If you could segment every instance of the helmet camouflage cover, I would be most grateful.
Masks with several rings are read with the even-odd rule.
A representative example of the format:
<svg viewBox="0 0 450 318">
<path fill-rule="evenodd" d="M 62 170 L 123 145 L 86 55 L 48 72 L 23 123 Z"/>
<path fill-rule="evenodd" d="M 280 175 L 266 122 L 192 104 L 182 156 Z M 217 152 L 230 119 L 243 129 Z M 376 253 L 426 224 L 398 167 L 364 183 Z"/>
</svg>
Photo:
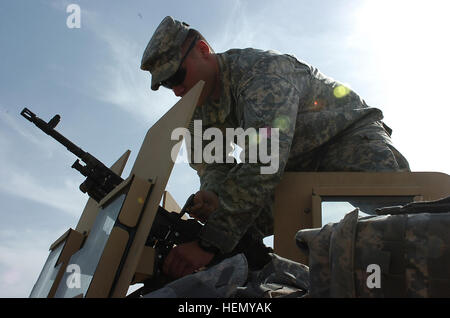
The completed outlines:
<svg viewBox="0 0 450 318">
<path fill-rule="evenodd" d="M 167 79 L 176 72 L 179 67 L 182 57 L 180 48 L 187 36 L 189 29 L 189 25 L 184 22 L 178 21 L 167 15 L 162 21 L 157 28 L 150 40 L 143 54 L 140 69 L 149 71 L 152 75 L 152 81 L 151 86 L 152 90 L 158 90 L 161 82 L 162 81 Z"/>
</svg>

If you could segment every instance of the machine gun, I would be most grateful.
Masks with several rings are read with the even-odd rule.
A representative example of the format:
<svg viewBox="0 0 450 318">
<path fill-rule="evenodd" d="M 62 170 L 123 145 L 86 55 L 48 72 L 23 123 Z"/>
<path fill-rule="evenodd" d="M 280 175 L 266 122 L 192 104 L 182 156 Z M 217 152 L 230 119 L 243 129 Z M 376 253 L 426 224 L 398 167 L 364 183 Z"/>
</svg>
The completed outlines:
<svg viewBox="0 0 450 318">
<path fill-rule="evenodd" d="M 79 158 L 73 164 L 72 167 L 80 172 L 86 179 L 79 187 L 82 192 L 87 194 L 97 202 L 99 202 L 111 191 L 124 180 L 96 158 L 83 150 L 66 138 L 54 129 L 58 124 L 60 120 L 60 115 L 55 115 L 52 119 L 47 122 L 38 117 L 26 107 L 21 111 L 21 115 L 34 124 L 44 132 L 52 137 L 67 148 L 71 152 Z M 80 159 L 86 164 L 84 166 L 81 164 L 79 159 Z"/>
<path fill-rule="evenodd" d="M 193 193 L 187 200 L 180 213 L 169 212 L 160 206 L 157 212 L 153 224 L 145 245 L 153 247 L 157 251 L 156 264 L 155 268 L 159 272 L 162 266 L 162 261 L 171 249 L 176 245 L 196 240 L 203 225 L 194 219 L 184 219 L 182 218 L 185 213 L 189 213 L 189 208 L 193 205 L 194 195 Z M 208 265 L 208 267 L 218 263 L 226 258 L 231 257 L 239 253 L 244 253 L 248 262 L 249 268 L 253 270 L 261 269 L 264 265 L 270 261 L 269 252 L 272 252 L 272 249 L 266 246 L 260 241 L 253 239 L 248 231 L 238 243 L 236 247 L 231 252 L 224 254 L 217 254 L 214 258 Z"/>
<path fill-rule="evenodd" d="M 203 225 L 194 219 L 188 219 L 182 218 L 192 205 L 195 194 L 191 194 L 180 213 L 170 212 L 159 206 L 157 210 L 150 230 L 145 245 L 155 249 L 154 272 L 151 279 L 144 282 L 144 290 L 154 289 L 163 285 L 171 279 L 162 274 L 162 266 L 165 258 L 173 247 L 180 244 L 197 240 Z M 98 203 L 124 180 L 92 155 L 86 152 L 55 130 L 61 116 L 56 115 L 46 123 L 27 108 L 24 108 L 20 114 L 43 131 L 58 141 L 79 158 L 71 166 L 87 178 L 80 186 L 81 192 L 86 193 Z M 266 246 L 260 241 L 253 240 L 247 232 L 232 252 L 225 254 L 217 254 L 208 266 L 216 264 L 226 258 L 243 252 L 248 260 L 249 269 L 260 269 L 271 260 L 268 253 L 273 250 Z M 84 166 L 80 164 L 80 160 L 84 162 Z"/>
<path fill-rule="evenodd" d="M 154 268 L 154 273 L 152 277 L 143 282 L 145 285 L 128 296 L 130 298 L 140 297 L 154 290 L 161 288 L 173 279 L 165 276 L 162 272 L 162 266 L 165 258 L 173 247 L 180 244 L 197 240 L 200 231 L 203 225 L 194 219 L 184 219 L 182 218 L 185 213 L 189 213 L 189 208 L 193 205 L 194 193 L 187 200 L 180 213 L 173 212 L 169 212 L 163 208 L 159 207 L 154 219 L 149 235 L 146 242 L 146 246 L 150 246 L 154 248 L 156 253 Z M 222 254 L 216 254 L 213 259 L 206 267 L 210 267 L 229 257 L 242 253 L 246 256 L 250 270 L 258 270 L 271 261 L 269 253 L 274 251 L 269 247 L 265 246 L 263 242 L 258 240 L 254 240 L 248 231 L 242 238 L 234 249 L 230 253 Z"/>
<path fill-rule="evenodd" d="M 77 170 L 87 178 L 80 186 L 80 190 L 84 193 L 86 193 L 98 203 L 119 184 L 124 180 L 96 158 L 83 150 L 54 129 L 60 121 L 60 115 L 56 115 L 50 120 L 47 123 L 27 108 L 23 108 L 21 115 L 34 124 L 43 131 L 58 141 L 79 158 L 74 163 L 71 167 Z M 195 240 L 202 226 L 202 225 L 193 219 L 187 220 L 181 219 L 192 204 L 194 197 L 193 193 L 186 202 L 180 213 L 172 213 L 161 207 L 158 208 L 146 245 L 154 247 L 157 251 L 157 260 L 158 264 L 157 268 L 161 267 L 160 263 L 174 245 Z M 85 163 L 85 166 L 81 165 L 79 159 Z"/>
</svg>

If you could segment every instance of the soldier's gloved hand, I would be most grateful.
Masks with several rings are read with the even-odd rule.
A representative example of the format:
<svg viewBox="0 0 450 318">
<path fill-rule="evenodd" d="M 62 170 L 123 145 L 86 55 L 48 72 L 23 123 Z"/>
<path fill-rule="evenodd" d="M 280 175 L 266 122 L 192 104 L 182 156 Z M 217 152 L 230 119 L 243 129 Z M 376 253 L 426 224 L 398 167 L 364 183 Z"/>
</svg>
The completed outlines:
<svg viewBox="0 0 450 318">
<path fill-rule="evenodd" d="M 167 275 L 173 278 L 179 278 L 192 273 L 204 267 L 210 263 L 214 257 L 215 253 L 208 252 L 203 249 L 199 246 L 197 241 L 192 242 L 184 243 L 172 248 L 165 260 L 163 266 L 163 272 Z"/>
<path fill-rule="evenodd" d="M 219 201 L 218 197 L 214 192 L 203 190 L 196 192 L 194 199 L 192 207 L 190 208 L 188 213 L 193 217 L 203 223 L 205 223 L 211 213 L 213 213 L 219 206 Z"/>
</svg>

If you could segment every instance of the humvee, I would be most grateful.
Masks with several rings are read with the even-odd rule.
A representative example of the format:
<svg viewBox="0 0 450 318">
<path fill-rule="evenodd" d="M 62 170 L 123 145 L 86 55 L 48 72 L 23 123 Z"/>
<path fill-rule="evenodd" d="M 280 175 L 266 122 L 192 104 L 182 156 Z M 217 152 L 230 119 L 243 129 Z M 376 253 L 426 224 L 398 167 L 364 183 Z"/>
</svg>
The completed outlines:
<svg viewBox="0 0 450 318">
<path fill-rule="evenodd" d="M 48 258 L 31 292 L 30 297 L 66 298 L 79 297 L 91 298 L 126 297 L 133 285 L 142 283 L 158 275 L 157 260 L 163 256 L 148 244 L 148 236 L 161 202 L 165 210 L 178 213 L 183 209 L 165 189 L 174 163 L 170 154 L 179 141 L 171 140 L 170 132 L 177 127 L 187 127 L 203 85 L 201 81 L 149 129 L 129 175 L 97 202 L 90 197 L 75 229 L 69 229 L 51 245 Z M 398 172 L 380 173 L 350 172 L 286 172 L 275 192 L 273 249 L 275 253 L 285 258 L 308 265 L 308 257 L 296 246 L 295 235 L 301 229 L 320 228 L 325 224 L 341 220 L 345 214 L 357 207 L 363 215 L 374 215 L 377 208 L 421 201 L 436 200 L 450 195 L 450 176 L 437 172 Z M 121 175 L 129 155 L 129 150 L 110 168 L 115 174 Z"/>
</svg>

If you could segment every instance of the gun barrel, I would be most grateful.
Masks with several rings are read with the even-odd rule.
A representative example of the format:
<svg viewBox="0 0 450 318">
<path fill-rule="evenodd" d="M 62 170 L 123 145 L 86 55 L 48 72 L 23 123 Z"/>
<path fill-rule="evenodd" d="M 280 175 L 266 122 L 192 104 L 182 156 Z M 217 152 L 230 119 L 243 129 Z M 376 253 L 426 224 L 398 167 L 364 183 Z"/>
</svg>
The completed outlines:
<svg viewBox="0 0 450 318">
<path fill-rule="evenodd" d="M 84 162 L 87 164 L 85 166 L 81 165 L 78 159 L 71 167 L 75 169 L 88 178 L 80 186 L 80 190 L 88 195 L 98 202 L 108 193 L 114 189 L 117 185 L 123 181 L 121 177 L 115 173 L 96 158 L 83 150 L 62 135 L 54 129 L 60 121 L 60 116 L 56 115 L 48 122 L 46 122 L 37 116 L 27 108 L 23 108 L 21 115 L 34 124 L 40 129 L 55 139 Z"/>
<path fill-rule="evenodd" d="M 58 123 L 60 119 L 60 115 L 55 115 L 48 123 L 43 120 L 37 116 L 27 108 L 24 108 L 21 113 L 21 115 L 34 124 L 43 131 L 55 139 L 67 148 L 67 149 L 78 157 L 82 159 L 86 156 L 86 152 L 84 151 L 54 129 Z"/>
</svg>

